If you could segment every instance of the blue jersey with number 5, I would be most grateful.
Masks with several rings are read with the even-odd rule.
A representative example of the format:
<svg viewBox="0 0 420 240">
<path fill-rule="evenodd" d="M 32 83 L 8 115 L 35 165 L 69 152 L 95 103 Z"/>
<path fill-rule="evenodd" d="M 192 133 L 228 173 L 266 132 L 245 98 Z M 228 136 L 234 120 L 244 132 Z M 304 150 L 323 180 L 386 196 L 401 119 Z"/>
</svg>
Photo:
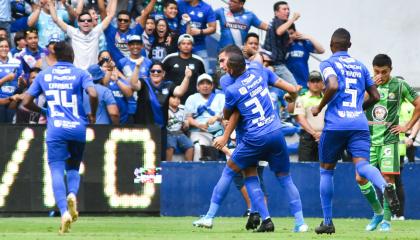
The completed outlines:
<svg viewBox="0 0 420 240">
<path fill-rule="evenodd" d="M 275 112 L 273 104 L 270 97 L 267 81 L 264 77 L 263 69 L 263 65 L 255 65 L 251 68 L 248 68 L 243 74 L 236 79 L 234 83 L 227 87 L 225 91 L 226 98 L 225 107 L 227 109 L 232 109 L 237 108 L 242 116 L 241 123 L 245 132 L 243 138 L 244 140 L 249 139 L 254 139 L 267 134 L 277 129 L 281 128 L 281 124 L 279 120 L 278 116 Z"/>
<path fill-rule="evenodd" d="M 320 64 L 320 69 L 326 82 L 328 83 L 328 78 L 332 76 L 337 76 L 339 86 L 338 90 L 329 103 L 325 115 L 325 125 L 324 130 L 369 130 L 367 120 L 362 107 L 364 99 L 364 94 L 367 88 L 368 88 L 374 84 L 366 67 L 359 61 L 349 56 L 347 52 L 337 52 Z"/>
<path fill-rule="evenodd" d="M 86 136 L 86 128 L 87 120 L 85 112 L 83 108 L 83 90 L 90 86 L 94 86 L 90 75 L 85 71 L 75 67 L 71 63 L 60 62 L 39 73 L 27 92 L 32 96 L 36 97 L 42 93 L 45 93 L 48 106 L 47 127 L 47 141 L 66 140 L 72 140 L 81 142 L 85 142 Z"/>
</svg>

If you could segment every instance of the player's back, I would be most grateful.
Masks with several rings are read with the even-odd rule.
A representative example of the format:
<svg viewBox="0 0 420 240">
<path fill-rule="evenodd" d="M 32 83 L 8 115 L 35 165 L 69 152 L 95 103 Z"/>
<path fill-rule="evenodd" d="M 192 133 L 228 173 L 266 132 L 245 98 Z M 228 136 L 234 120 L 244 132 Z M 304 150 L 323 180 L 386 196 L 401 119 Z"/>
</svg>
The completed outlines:
<svg viewBox="0 0 420 240">
<path fill-rule="evenodd" d="M 338 90 L 329 103 L 325 115 L 325 125 L 324 130 L 368 130 L 367 120 L 362 108 L 364 99 L 364 94 L 367 88 L 373 85 L 373 82 L 367 69 L 361 62 L 349 56 L 347 52 L 336 52 L 334 55 L 320 64 L 320 68 L 325 80 L 332 76 L 337 76 L 338 86 Z"/>
<path fill-rule="evenodd" d="M 246 72 L 237 78 L 234 83 L 227 87 L 226 92 L 226 106 L 229 108 L 237 108 L 242 116 L 241 123 L 245 132 L 243 138 L 255 139 L 280 128 L 281 124 L 275 111 L 269 94 L 267 81 L 264 79 L 262 71 L 262 64 L 261 67 L 256 66 L 256 67 L 247 69 Z"/>
<path fill-rule="evenodd" d="M 41 72 L 34 81 L 34 83 L 39 85 L 42 90 L 45 94 L 48 106 L 48 114 L 47 118 L 48 124 L 47 140 L 66 140 L 85 141 L 85 132 L 87 121 L 85 112 L 83 108 L 83 89 L 89 86 L 93 86 L 90 76 L 84 71 L 75 67 L 71 64 L 65 63 L 59 63 Z"/>
</svg>

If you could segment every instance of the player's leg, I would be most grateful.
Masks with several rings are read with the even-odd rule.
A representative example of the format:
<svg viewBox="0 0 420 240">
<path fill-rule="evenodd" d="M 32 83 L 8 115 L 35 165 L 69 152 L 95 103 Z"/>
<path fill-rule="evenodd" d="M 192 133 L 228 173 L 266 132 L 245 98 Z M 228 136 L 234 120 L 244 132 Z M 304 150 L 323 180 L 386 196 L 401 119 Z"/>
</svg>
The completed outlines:
<svg viewBox="0 0 420 240">
<path fill-rule="evenodd" d="M 283 135 L 280 131 L 275 137 L 273 135 L 274 142 L 271 155 L 269 159 L 270 168 L 275 174 L 278 181 L 280 185 L 285 191 L 288 198 L 289 204 L 289 208 L 291 213 L 295 218 L 294 232 L 306 232 L 308 228 L 304 221 L 301 200 L 299 192 L 294 183 L 291 177 L 290 172 L 290 161 L 289 156 L 287 150 L 287 145 Z"/>
<path fill-rule="evenodd" d="M 341 158 L 344 148 L 347 142 L 345 131 L 323 131 L 320 138 L 319 145 L 320 173 L 320 196 L 324 219 L 321 223 L 319 227 L 315 228 L 315 232 L 318 234 L 322 234 L 325 233 L 330 234 L 335 233 L 335 228 L 332 219 L 333 219 L 332 210 L 332 200 L 334 192 L 334 183 L 333 179 L 335 166 L 337 161 Z"/>
<path fill-rule="evenodd" d="M 60 211 L 61 217 L 61 225 L 59 231 L 60 235 L 68 231 L 72 222 L 72 218 L 68 211 L 67 207 L 66 192 L 66 187 L 64 179 L 65 164 L 65 160 L 68 159 L 69 155 L 68 149 L 66 141 L 48 141 L 47 144 L 48 162 L 51 174 L 52 184 L 54 196 L 56 204 Z"/>
<path fill-rule="evenodd" d="M 366 179 L 361 177 L 356 170 L 356 180 L 360 189 L 362 193 L 365 197 L 373 210 L 374 214 L 370 222 L 366 227 L 366 231 L 372 231 L 376 229 L 383 219 L 383 209 L 381 204 L 377 196 L 375 188 L 370 181 L 366 180 Z M 379 158 L 379 147 L 372 146 L 370 149 L 370 164 L 377 167 Z"/>
<path fill-rule="evenodd" d="M 70 141 L 68 147 L 70 154 L 70 158 L 66 162 L 66 171 L 68 190 L 67 200 L 69 212 L 72 217 L 73 222 L 77 220 L 79 214 L 77 210 L 77 195 L 79 190 L 80 182 L 80 175 L 79 173 L 80 165 L 83 159 L 83 155 L 85 147 L 85 142 Z"/>
</svg>

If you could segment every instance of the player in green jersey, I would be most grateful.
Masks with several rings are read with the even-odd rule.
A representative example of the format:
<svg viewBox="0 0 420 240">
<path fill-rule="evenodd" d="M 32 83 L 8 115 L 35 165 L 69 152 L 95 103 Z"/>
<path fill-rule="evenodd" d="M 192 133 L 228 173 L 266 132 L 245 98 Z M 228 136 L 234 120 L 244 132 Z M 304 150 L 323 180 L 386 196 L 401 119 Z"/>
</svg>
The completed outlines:
<svg viewBox="0 0 420 240">
<path fill-rule="evenodd" d="M 392 62 L 390 57 L 384 54 L 379 54 L 373 59 L 374 80 L 380 94 L 380 101 L 373 106 L 367 109 L 365 113 L 368 120 L 371 137 L 370 159 L 370 163 L 379 168 L 387 182 L 395 185 L 395 180 L 394 176 L 400 174 L 400 165 L 398 149 L 399 137 L 399 133 L 404 133 L 411 129 L 418 119 L 420 115 L 420 98 L 414 89 L 409 86 L 405 81 L 395 77 L 391 77 L 392 66 Z M 387 201 L 384 201 L 383 209 L 378 199 L 373 185 L 368 181 L 360 176 L 356 176 L 360 189 L 369 202 L 373 209 L 374 213 L 372 220 L 366 227 L 366 231 L 374 231 L 380 224 L 380 231 L 390 231 L 391 212 Z M 415 108 L 414 112 L 410 120 L 404 125 L 399 125 L 399 113 L 401 105 L 404 100 L 413 104 Z"/>
</svg>

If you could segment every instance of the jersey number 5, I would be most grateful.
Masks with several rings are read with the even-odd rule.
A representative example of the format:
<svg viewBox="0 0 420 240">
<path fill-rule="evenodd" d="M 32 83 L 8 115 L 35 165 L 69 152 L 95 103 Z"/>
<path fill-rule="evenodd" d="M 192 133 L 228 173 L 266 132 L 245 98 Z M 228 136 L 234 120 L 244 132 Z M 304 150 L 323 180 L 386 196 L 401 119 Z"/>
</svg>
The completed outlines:
<svg viewBox="0 0 420 240">
<path fill-rule="evenodd" d="M 346 87 L 345 85 L 345 90 L 344 92 L 351 95 L 351 102 L 343 101 L 343 106 L 347 107 L 351 107 L 356 108 L 357 91 L 356 89 L 352 89 L 350 88 L 350 84 L 355 84 L 357 83 L 357 79 L 351 78 L 346 78 L 345 81 Z"/>
<path fill-rule="evenodd" d="M 72 108 L 72 112 L 74 117 L 79 118 L 78 109 L 77 98 L 78 97 L 74 94 L 71 95 L 71 101 L 68 101 L 67 97 L 67 93 L 66 91 L 54 90 L 47 90 L 45 93 L 48 100 L 48 96 L 52 96 L 53 99 L 47 101 L 51 113 L 51 117 L 57 117 L 55 116 L 64 117 L 64 113 L 59 111 L 54 107 L 56 106 L 61 106 L 67 108 Z"/>
</svg>

